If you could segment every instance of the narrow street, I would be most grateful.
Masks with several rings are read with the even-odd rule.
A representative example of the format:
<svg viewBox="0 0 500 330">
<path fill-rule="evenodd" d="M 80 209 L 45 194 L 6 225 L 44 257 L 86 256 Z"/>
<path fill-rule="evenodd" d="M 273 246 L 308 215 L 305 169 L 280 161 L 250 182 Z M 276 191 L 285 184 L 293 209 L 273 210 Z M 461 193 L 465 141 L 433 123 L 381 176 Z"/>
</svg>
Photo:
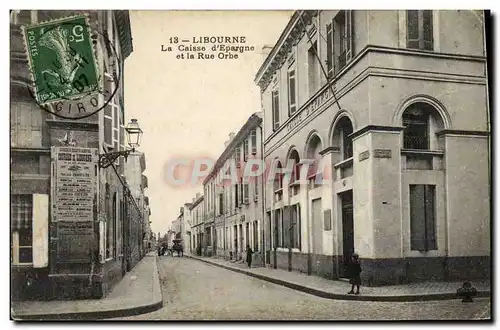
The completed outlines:
<svg viewBox="0 0 500 330">
<path fill-rule="evenodd" d="M 168 257 L 162 256 L 158 261 L 164 304 L 163 308 L 154 312 L 131 317 L 112 319 L 116 320 L 434 320 L 441 319 L 445 320 L 482 318 L 489 317 L 490 299 L 476 299 L 474 303 L 465 304 L 458 300 L 451 300 L 427 302 L 369 302 L 330 300 L 300 292 L 188 258 Z"/>
</svg>

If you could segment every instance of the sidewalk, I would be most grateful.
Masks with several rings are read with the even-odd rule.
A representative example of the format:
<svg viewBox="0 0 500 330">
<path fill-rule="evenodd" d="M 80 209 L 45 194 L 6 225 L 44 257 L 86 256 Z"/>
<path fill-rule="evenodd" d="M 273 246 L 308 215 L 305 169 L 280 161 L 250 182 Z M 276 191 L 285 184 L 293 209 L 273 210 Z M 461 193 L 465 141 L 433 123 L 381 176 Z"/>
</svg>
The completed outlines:
<svg viewBox="0 0 500 330">
<path fill-rule="evenodd" d="M 23 301 L 19 302 L 15 301 L 11 303 L 11 315 L 14 320 L 90 320 L 128 316 L 148 313 L 162 308 L 163 304 L 161 289 L 160 285 L 155 252 L 150 252 L 129 272 L 122 279 L 105 298 L 92 300 L 54 301 Z"/>
<path fill-rule="evenodd" d="M 317 276 L 311 276 L 295 271 L 289 272 L 285 270 L 266 267 L 253 268 L 249 269 L 245 263 L 232 262 L 222 259 L 185 255 L 188 257 L 208 263 L 220 267 L 273 283 L 328 299 L 371 301 L 422 301 L 437 300 L 458 299 L 456 292 L 458 288 L 462 286 L 463 282 L 428 282 L 378 287 L 361 287 L 361 295 L 349 295 L 346 293 L 350 290 L 350 286 L 347 281 L 337 280 L 330 280 Z M 473 286 L 478 290 L 478 297 L 490 297 L 490 282 L 472 282 Z"/>
</svg>

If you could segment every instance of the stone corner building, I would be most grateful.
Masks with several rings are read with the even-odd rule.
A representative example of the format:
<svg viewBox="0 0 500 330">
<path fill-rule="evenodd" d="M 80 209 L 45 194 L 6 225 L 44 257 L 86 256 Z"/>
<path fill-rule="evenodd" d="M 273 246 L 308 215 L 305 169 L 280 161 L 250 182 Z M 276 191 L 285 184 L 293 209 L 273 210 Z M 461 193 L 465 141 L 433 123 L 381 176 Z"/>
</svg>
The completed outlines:
<svg viewBox="0 0 500 330">
<path fill-rule="evenodd" d="M 296 11 L 256 75 L 256 83 L 260 86 L 264 112 L 264 146 L 266 163 L 273 161 L 284 168 L 291 159 L 300 167 L 301 159 L 314 159 L 328 169 L 321 185 L 314 182 L 314 173 L 300 184 L 298 180 L 299 170 L 288 180 L 279 177 L 266 187 L 266 209 L 265 238 L 268 263 L 334 279 L 345 276 L 345 263 L 354 251 L 360 255 L 363 271 L 361 275 L 365 286 L 432 280 L 480 279 L 490 277 L 490 135 L 486 67 L 484 12 L 465 10 L 387 10 L 373 11 L 328 10 L 324 11 Z"/>
<path fill-rule="evenodd" d="M 101 111 L 83 120 L 64 120 L 39 108 L 26 88 L 31 82 L 20 26 L 83 13 L 78 11 L 48 11 L 23 10 L 11 12 L 11 49 L 10 53 L 11 73 L 10 79 L 11 93 L 10 113 L 11 135 L 11 281 L 12 299 L 93 298 L 103 297 L 142 257 L 143 253 L 140 249 L 143 213 L 130 193 L 126 180 L 123 156 L 106 169 L 98 169 L 93 206 L 93 215 L 84 221 L 90 227 L 83 231 L 73 230 L 82 219 L 64 224 L 51 220 L 51 146 L 61 146 L 61 140 L 71 140 L 72 146 L 98 149 L 99 153 L 124 150 L 125 146 L 124 73 L 124 62 L 133 50 L 129 15 L 128 11 L 86 11 L 92 29 L 100 32 L 95 35 L 98 70 L 104 79 L 105 87 L 118 90 L 109 104 Z M 112 59 L 114 52 L 105 41 L 104 34 L 122 61 L 114 64 Z M 120 76 L 118 85 L 112 76 Z M 67 116 L 68 109 L 63 109 L 62 114 Z"/>
</svg>

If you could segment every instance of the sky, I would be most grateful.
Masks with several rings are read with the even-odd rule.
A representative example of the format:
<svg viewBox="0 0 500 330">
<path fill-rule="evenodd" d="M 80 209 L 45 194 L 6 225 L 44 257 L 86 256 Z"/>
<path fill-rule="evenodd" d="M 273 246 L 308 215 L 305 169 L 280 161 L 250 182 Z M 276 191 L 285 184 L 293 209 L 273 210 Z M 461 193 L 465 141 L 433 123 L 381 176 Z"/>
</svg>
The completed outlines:
<svg viewBox="0 0 500 330">
<path fill-rule="evenodd" d="M 152 230 L 163 235 L 170 227 L 171 222 L 178 216 L 180 207 L 194 198 L 197 192 L 202 193 L 202 185 L 177 186 L 167 181 L 166 166 L 178 157 L 190 159 L 209 157 L 215 161 L 222 152 L 231 132 L 237 133 L 252 113 L 260 111 L 260 90 L 253 80 L 265 57 L 261 48 L 266 45 L 273 46 L 284 29 L 293 12 L 289 11 L 130 11 L 133 45 L 134 51 L 125 61 L 125 105 L 127 121 L 136 117 L 144 133 L 139 151 L 146 153 L 146 169 L 144 173 L 148 178 L 148 187 L 145 193 L 150 199 Z M 186 39 L 191 41 L 182 45 L 194 45 L 191 39 L 206 36 L 246 37 L 246 45 L 255 47 L 255 51 L 238 54 L 239 59 L 177 59 L 179 44 L 170 44 L 170 38 L 178 37 L 179 42 Z M 169 46 L 173 47 L 172 51 L 161 51 Z M 208 50 L 214 44 L 207 44 Z"/>
</svg>

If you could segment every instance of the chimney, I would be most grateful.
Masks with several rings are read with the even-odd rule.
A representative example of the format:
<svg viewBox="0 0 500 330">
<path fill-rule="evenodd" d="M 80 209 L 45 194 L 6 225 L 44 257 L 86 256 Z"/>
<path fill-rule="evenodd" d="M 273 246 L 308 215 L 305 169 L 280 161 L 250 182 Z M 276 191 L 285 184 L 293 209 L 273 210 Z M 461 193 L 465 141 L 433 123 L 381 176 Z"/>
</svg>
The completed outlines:
<svg viewBox="0 0 500 330">
<path fill-rule="evenodd" d="M 196 193 L 196 200 L 198 200 L 201 196 L 201 194 L 200 193 Z"/>
<path fill-rule="evenodd" d="M 196 200 L 196 198 L 192 198 L 192 202 L 193 204 Z"/>
<path fill-rule="evenodd" d="M 229 142 L 230 142 L 234 139 L 235 135 L 234 131 L 233 133 L 232 131 L 229 135 Z"/>
<path fill-rule="evenodd" d="M 183 207 L 180 207 L 180 214 L 184 213 L 183 212 Z"/>
<path fill-rule="evenodd" d="M 229 143 L 229 141 L 225 141 L 224 144 L 224 146 L 226 149 Z"/>
</svg>

